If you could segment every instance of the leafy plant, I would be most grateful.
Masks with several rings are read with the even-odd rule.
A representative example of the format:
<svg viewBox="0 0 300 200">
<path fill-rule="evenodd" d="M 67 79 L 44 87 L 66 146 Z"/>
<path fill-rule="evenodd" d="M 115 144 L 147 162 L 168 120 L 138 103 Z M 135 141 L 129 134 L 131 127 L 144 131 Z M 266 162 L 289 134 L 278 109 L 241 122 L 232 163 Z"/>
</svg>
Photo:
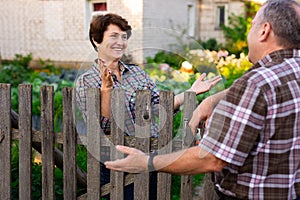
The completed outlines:
<svg viewBox="0 0 300 200">
<path fill-rule="evenodd" d="M 228 17 L 229 22 L 229 26 L 222 26 L 224 35 L 225 39 L 226 37 L 226 42 L 225 47 L 229 52 L 234 54 L 238 54 L 242 52 L 248 52 L 247 41 L 247 34 L 246 36 L 247 30 L 247 21 L 244 16 L 238 16 L 234 14 L 232 14 L 232 15 Z"/>
<path fill-rule="evenodd" d="M 247 54 L 248 53 L 247 38 L 248 33 L 251 27 L 251 22 L 253 17 L 258 10 L 260 6 L 256 3 L 252 2 L 245 2 L 245 10 L 244 15 L 238 15 L 232 14 L 228 17 L 229 23 L 228 27 L 225 25 L 222 27 L 225 39 L 226 39 L 225 49 L 229 51 L 232 54 L 239 55 L 243 52 Z"/>
<path fill-rule="evenodd" d="M 173 67 L 171 68 L 178 69 L 179 69 L 181 65 L 181 64 L 185 59 L 181 56 L 178 54 L 173 53 L 164 51 L 159 51 L 161 52 L 156 53 L 154 57 L 154 58 L 149 57 L 145 58 L 147 59 L 147 63 L 156 63 L 160 64 L 161 63 L 166 63 Z"/>
<path fill-rule="evenodd" d="M 12 199 L 18 199 L 19 197 L 19 148 L 18 141 L 13 141 L 12 148 Z M 42 192 L 41 188 L 42 180 L 42 167 L 41 163 L 34 162 L 35 153 L 37 152 L 33 151 L 32 159 L 32 188 L 31 186 L 32 194 L 32 199 L 42 199 Z M 56 167 L 54 168 L 55 198 L 58 199 L 63 199 L 63 171 Z M 77 152 L 77 156 L 78 164 L 80 167 L 86 171 L 86 167 L 83 163 L 87 164 L 86 163 L 86 159 L 87 157 L 86 153 L 86 149 L 84 146 L 78 145 Z M 79 186 L 77 191 L 78 195 L 82 194 L 86 192 L 86 188 L 83 188 Z"/>
<path fill-rule="evenodd" d="M 46 85 L 53 85 L 55 94 L 54 99 L 54 106 L 55 114 L 54 118 L 55 126 L 55 132 L 59 132 L 61 128 L 62 114 L 62 87 L 72 87 L 77 74 L 77 70 L 70 70 L 64 69 L 60 67 L 55 67 L 53 63 L 49 60 L 43 61 L 44 60 L 39 60 L 41 67 L 35 70 L 29 67 L 29 64 L 32 59 L 32 53 L 24 56 L 17 54 L 13 60 L 9 62 L 7 62 L 2 66 L 0 66 L 0 79 L 2 83 L 7 83 L 11 84 L 12 104 L 12 108 L 18 113 L 18 85 L 22 83 L 32 84 L 32 116 L 39 116 L 41 111 L 40 104 L 40 90 L 41 86 Z"/>
<path fill-rule="evenodd" d="M 211 38 L 206 41 L 203 41 L 199 43 L 202 45 L 203 49 L 206 49 L 212 51 L 218 51 L 220 47 L 220 46 L 215 38 Z"/>
</svg>

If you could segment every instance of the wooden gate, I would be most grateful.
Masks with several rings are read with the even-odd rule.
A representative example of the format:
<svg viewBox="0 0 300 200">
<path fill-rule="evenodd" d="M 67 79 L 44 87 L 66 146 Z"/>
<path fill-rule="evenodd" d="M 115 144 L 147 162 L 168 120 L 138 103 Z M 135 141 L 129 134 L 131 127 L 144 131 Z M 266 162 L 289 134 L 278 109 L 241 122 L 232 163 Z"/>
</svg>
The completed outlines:
<svg viewBox="0 0 300 200">
<path fill-rule="evenodd" d="M 111 199 L 123 199 L 124 186 L 134 181 L 134 199 L 148 199 L 149 193 L 149 173 L 137 174 L 129 174 L 125 176 L 123 172 L 111 171 L 111 182 L 100 189 L 100 164 L 103 147 L 109 148 L 111 159 L 122 157 L 114 148 L 117 143 L 138 148 L 146 153 L 158 148 L 160 153 L 166 153 L 188 147 L 193 143 L 193 136 L 188 126 L 188 122 L 196 105 L 196 100 L 194 92 L 186 92 L 183 113 L 183 135 L 181 139 L 173 139 L 173 103 L 174 97 L 173 92 L 165 91 L 160 91 L 159 134 L 158 138 L 149 138 L 150 130 L 146 128 L 150 123 L 150 118 L 145 116 L 145 112 L 151 104 L 150 91 L 137 91 L 136 112 L 136 133 L 136 137 L 121 137 L 124 126 L 124 105 L 124 91 L 120 89 L 113 90 L 111 107 L 114 112 L 111 127 L 111 136 L 103 135 L 99 122 L 100 110 L 100 89 L 89 89 L 87 99 L 87 135 L 79 135 L 76 130 L 75 113 L 76 108 L 74 88 L 63 88 L 63 118 L 62 133 L 54 133 L 54 90 L 52 86 L 41 86 L 41 131 L 32 130 L 32 86 L 25 84 L 19 85 L 19 116 L 14 116 L 11 110 L 11 86 L 7 84 L 0 84 L 0 170 L 0 200 L 11 200 L 11 150 L 12 140 L 19 140 L 19 199 L 31 199 L 31 187 L 32 147 L 40 149 L 42 156 L 42 198 L 46 200 L 55 199 L 54 176 L 54 167 L 57 166 L 63 169 L 64 188 L 64 199 L 100 199 L 102 195 L 110 193 Z M 157 194 L 157 199 L 171 199 L 171 174 L 158 173 Z M 87 164 L 87 173 L 83 172 L 77 167 L 76 158 L 76 145 L 85 145 L 88 153 Z M 181 199 L 192 200 L 192 176 L 181 176 Z M 76 197 L 77 183 L 86 184 L 88 194 Z M 63 144 L 63 152 L 56 150 L 55 144 Z"/>
</svg>

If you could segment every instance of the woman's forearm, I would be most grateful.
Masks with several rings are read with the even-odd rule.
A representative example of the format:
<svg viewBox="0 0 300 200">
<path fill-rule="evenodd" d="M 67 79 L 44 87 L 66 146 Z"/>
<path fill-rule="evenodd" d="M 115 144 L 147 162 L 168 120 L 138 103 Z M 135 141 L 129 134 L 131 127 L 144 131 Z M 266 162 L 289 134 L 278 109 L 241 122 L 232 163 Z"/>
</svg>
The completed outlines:
<svg viewBox="0 0 300 200">
<path fill-rule="evenodd" d="M 101 115 L 106 118 L 110 118 L 111 106 L 110 107 L 111 103 L 111 89 L 101 89 Z"/>
</svg>

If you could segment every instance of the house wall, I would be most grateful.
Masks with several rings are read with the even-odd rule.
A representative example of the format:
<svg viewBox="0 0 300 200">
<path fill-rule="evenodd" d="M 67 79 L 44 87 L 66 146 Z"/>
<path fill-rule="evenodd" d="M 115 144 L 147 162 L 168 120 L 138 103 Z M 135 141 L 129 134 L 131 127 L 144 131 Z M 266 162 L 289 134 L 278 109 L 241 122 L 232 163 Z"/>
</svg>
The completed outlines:
<svg viewBox="0 0 300 200">
<path fill-rule="evenodd" d="M 25 1 L 15 0 L 9 1 L 0 1 L 0 11 L 1 15 L 0 22 L 0 41 L 1 55 L 3 59 L 12 59 L 15 54 L 24 54 L 33 53 L 34 58 L 50 59 L 57 61 L 79 61 L 84 60 L 85 56 L 90 49 L 88 42 L 85 35 L 85 1 L 81 0 L 63 1 L 45 1 L 29 0 Z"/>
<path fill-rule="evenodd" d="M 216 28 L 217 6 L 224 5 L 225 5 L 225 24 L 228 24 L 228 17 L 231 13 L 235 13 L 237 15 L 242 14 L 244 11 L 244 5 L 243 1 L 223 0 L 202 0 L 201 2 L 199 14 L 200 13 L 198 28 L 199 38 L 203 41 L 205 41 L 211 38 L 215 38 L 218 42 L 223 43 L 225 42 L 224 36 L 222 31 L 220 28 Z"/>
<path fill-rule="evenodd" d="M 195 9 L 195 25 L 197 20 L 197 12 L 198 0 L 163 0 L 165 1 L 157 0 L 152 0 L 150 1 L 145 1 L 144 6 L 144 17 L 143 21 L 144 43 L 143 47 L 144 49 L 144 57 L 153 56 L 155 52 L 163 50 L 168 51 L 176 52 L 177 48 L 182 48 L 182 41 L 186 41 L 188 38 L 186 31 L 188 27 L 187 23 L 188 19 L 188 5 L 193 5 Z"/>
<path fill-rule="evenodd" d="M 71 67 L 80 67 L 92 61 L 97 55 L 90 43 L 88 37 L 88 30 L 91 17 L 91 12 L 89 6 L 91 0 L 28 0 L 24 1 L 18 0 L 12 0 L 8 1 L 0 1 L 0 51 L 2 59 L 11 59 L 17 54 L 21 54 L 25 55 L 31 52 L 36 60 L 40 58 L 44 60 L 49 59 L 53 61 L 64 63 L 70 63 Z M 126 18 L 133 29 L 133 33 L 128 42 L 128 49 L 126 53 L 133 56 L 133 61 L 138 64 L 143 63 L 147 56 L 152 56 L 158 51 L 162 50 L 175 52 L 179 48 L 188 41 L 192 41 L 199 38 L 205 40 L 213 37 L 219 39 L 223 38 L 221 30 L 214 30 L 215 14 L 215 3 L 228 2 L 228 12 L 232 10 L 241 10 L 241 1 L 217 0 L 143 0 L 107 0 L 108 12 L 116 13 Z M 188 5 L 195 6 L 195 36 L 189 37 L 186 31 L 188 28 Z M 198 8 L 201 2 L 202 6 Z"/>
<path fill-rule="evenodd" d="M 49 59 L 63 65 L 71 65 L 71 67 L 80 67 L 86 63 L 90 63 L 97 55 L 89 41 L 88 34 L 89 23 L 91 18 L 91 14 L 89 6 L 89 1 L 83 0 L 73 0 L 49 1 L 29 0 L 25 1 L 15 0 L 9 1 L 0 1 L 0 51 L 2 59 L 13 59 L 16 53 L 25 55 L 32 53 L 35 60 L 42 59 L 44 60 Z M 107 0 L 108 8 L 109 12 L 117 13 L 126 18 L 134 29 L 141 29 L 142 25 L 143 4 L 142 1 L 128 0 Z M 131 48 L 141 48 L 142 42 L 142 37 L 135 34 L 130 39 L 129 52 Z M 141 58 L 142 54 L 136 56 Z"/>
</svg>

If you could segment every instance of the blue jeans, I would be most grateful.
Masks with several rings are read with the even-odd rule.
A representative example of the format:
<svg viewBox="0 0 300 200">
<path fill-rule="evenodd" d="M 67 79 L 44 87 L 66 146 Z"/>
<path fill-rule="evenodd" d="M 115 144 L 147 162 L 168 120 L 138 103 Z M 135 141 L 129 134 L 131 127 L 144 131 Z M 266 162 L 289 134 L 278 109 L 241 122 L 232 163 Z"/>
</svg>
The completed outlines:
<svg viewBox="0 0 300 200">
<path fill-rule="evenodd" d="M 150 178 L 150 184 L 149 199 L 154 200 L 158 199 L 157 198 L 157 172 L 152 172 Z M 100 185 L 102 186 L 110 182 L 110 170 L 106 168 L 104 164 L 101 163 L 100 166 L 101 170 L 100 177 Z M 134 185 L 133 183 L 124 187 L 124 200 L 133 200 L 134 198 Z M 102 197 L 101 198 L 106 200 L 110 200 L 110 196 L 109 194 Z M 126 176 L 126 173 L 125 174 Z"/>
</svg>

